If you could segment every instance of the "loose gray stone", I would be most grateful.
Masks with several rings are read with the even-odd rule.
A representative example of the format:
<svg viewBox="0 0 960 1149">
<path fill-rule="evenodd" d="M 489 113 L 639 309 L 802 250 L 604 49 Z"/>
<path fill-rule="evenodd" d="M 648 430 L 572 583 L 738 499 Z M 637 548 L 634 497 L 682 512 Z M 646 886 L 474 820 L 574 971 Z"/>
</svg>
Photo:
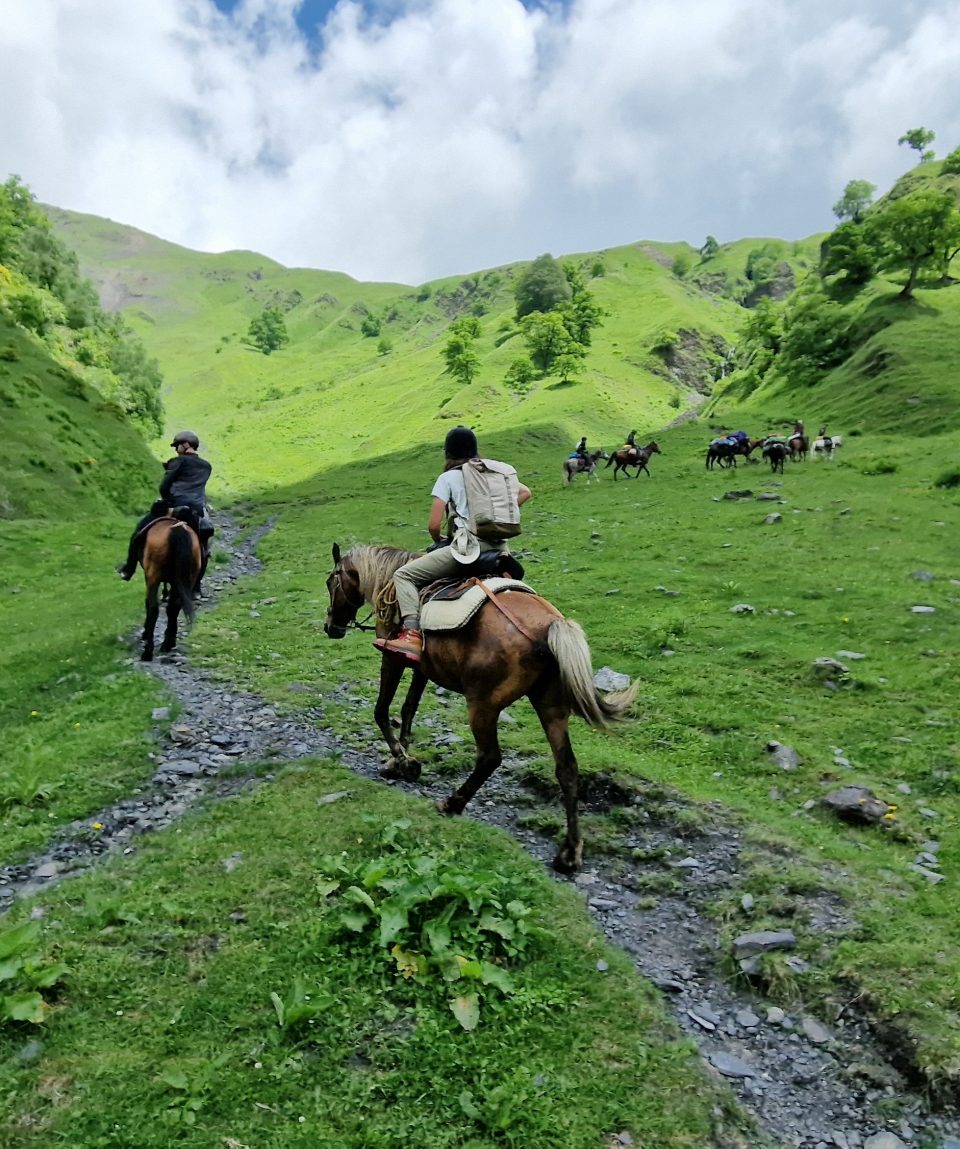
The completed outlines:
<svg viewBox="0 0 960 1149">
<path fill-rule="evenodd" d="M 155 721 L 162 721 L 168 719 L 170 716 L 170 707 L 156 707 L 151 712 L 151 718 Z"/>
<path fill-rule="evenodd" d="M 721 1051 L 708 1054 L 709 1061 L 722 1075 L 733 1078 L 752 1078 L 756 1076 L 755 1071 L 742 1060 L 730 1054 Z"/>
<path fill-rule="evenodd" d="M 760 1018 L 749 1009 L 743 1009 L 736 1012 L 736 1020 L 742 1027 L 751 1029 L 760 1026 Z"/>
<path fill-rule="evenodd" d="M 936 608 L 928 605 L 915 605 L 910 608 L 912 613 L 917 614 L 931 614 L 936 612 Z"/>
<path fill-rule="evenodd" d="M 757 495 L 756 497 L 757 501 L 774 501 L 781 502 L 781 497 L 778 493 L 765 492 Z"/>
<path fill-rule="evenodd" d="M 925 583 L 929 583 L 934 581 L 935 577 L 934 573 L 926 570 L 920 570 L 912 573 L 911 576 L 914 580 Z"/>
<path fill-rule="evenodd" d="M 596 963 L 596 970 L 599 972 L 606 972 L 609 968 L 608 963 L 603 959 L 599 959 Z"/>
<path fill-rule="evenodd" d="M 741 897 L 741 906 L 744 911 L 748 912 L 752 910 L 755 904 L 753 895 L 746 893 Z"/>
<path fill-rule="evenodd" d="M 906 783 L 899 783 L 896 788 L 899 793 L 906 795 L 910 795 L 912 792 L 911 787 Z"/>
<path fill-rule="evenodd" d="M 835 652 L 838 659 L 845 659 L 849 661 L 855 661 L 862 660 L 867 657 L 865 654 L 857 652 L 845 650 L 839 650 Z"/>
<path fill-rule="evenodd" d="M 688 1016 L 703 1028 L 709 1031 L 714 1031 L 722 1018 L 706 1004 L 699 1004 L 687 1009 Z"/>
<path fill-rule="evenodd" d="M 758 931 L 740 935 L 734 941 L 734 953 L 737 958 L 775 950 L 792 949 L 797 942 L 794 933 L 788 929 L 779 931 Z"/>
<path fill-rule="evenodd" d="M 927 818 L 934 818 L 938 817 L 937 812 L 927 807 L 919 807 L 918 813 Z"/>
<path fill-rule="evenodd" d="M 40 865 L 34 872 L 34 878 L 47 879 L 57 876 L 60 872 L 62 867 L 57 861 L 51 861 Z"/>
<path fill-rule="evenodd" d="M 796 750 L 777 741 L 772 740 L 767 743 L 767 750 L 776 765 L 785 770 L 794 770 L 802 764 L 802 759 Z"/>
<path fill-rule="evenodd" d="M 773 525 L 782 522 L 783 518 L 780 513 L 771 513 L 765 517 L 763 521 L 765 525 Z"/>
<path fill-rule="evenodd" d="M 597 689 L 610 692 L 625 690 L 630 686 L 631 680 L 628 675 L 615 671 L 607 666 L 603 666 L 594 675 L 594 684 Z"/>
<path fill-rule="evenodd" d="M 766 1019 L 769 1024 L 781 1025 L 786 1016 L 785 1012 L 782 1008 L 773 1006 L 768 1008 L 766 1012 Z"/>
<path fill-rule="evenodd" d="M 841 676 L 848 673 L 848 667 L 835 659 L 826 657 L 818 657 L 812 664 L 812 668 L 815 674 L 822 677 L 827 676 Z"/>
<path fill-rule="evenodd" d="M 741 614 L 746 614 L 755 613 L 755 608 L 751 605 L 743 603 L 739 603 L 730 608 L 730 613 Z"/>
<path fill-rule="evenodd" d="M 802 958 L 794 955 L 789 957 L 785 960 L 785 965 L 793 972 L 797 974 L 802 974 L 808 972 L 810 968 L 810 964 Z"/>
<path fill-rule="evenodd" d="M 878 798 L 865 786 L 846 786 L 825 796 L 821 800 L 822 804 L 843 820 L 859 824 L 880 825 L 890 810 L 889 804 Z"/>
<path fill-rule="evenodd" d="M 915 864 L 910 864 L 908 868 L 917 873 L 923 877 L 932 884 L 936 884 L 946 879 L 943 874 L 929 869 L 921 865 Z"/>
<path fill-rule="evenodd" d="M 864 1143 L 864 1149 L 907 1149 L 905 1142 L 894 1134 L 887 1132 L 882 1132 L 868 1137 Z"/>
<path fill-rule="evenodd" d="M 833 1040 L 833 1035 L 828 1029 L 815 1019 L 810 1017 L 804 1017 L 801 1021 L 801 1027 L 808 1040 L 818 1045 L 825 1044 Z"/>
<path fill-rule="evenodd" d="M 319 806 L 333 803 L 350 795 L 352 791 L 346 790 L 342 790 L 335 792 L 329 793 L 316 799 L 316 804 Z"/>
</svg>

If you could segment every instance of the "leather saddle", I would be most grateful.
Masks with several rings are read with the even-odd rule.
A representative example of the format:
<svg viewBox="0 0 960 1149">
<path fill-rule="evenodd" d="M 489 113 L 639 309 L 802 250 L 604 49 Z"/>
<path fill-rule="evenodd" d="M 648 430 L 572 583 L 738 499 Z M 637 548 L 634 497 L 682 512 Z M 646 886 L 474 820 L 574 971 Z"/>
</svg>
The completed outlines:
<svg viewBox="0 0 960 1149">
<path fill-rule="evenodd" d="M 521 563 L 510 554 L 493 550 L 482 552 L 473 563 L 465 564 L 458 577 L 439 579 L 423 587 L 420 593 L 421 602 L 434 601 L 452 601 L 458 599 L 475 585 L 474 580 L 497 577 L 523 582 L 525 572 Z"/>
</svg>

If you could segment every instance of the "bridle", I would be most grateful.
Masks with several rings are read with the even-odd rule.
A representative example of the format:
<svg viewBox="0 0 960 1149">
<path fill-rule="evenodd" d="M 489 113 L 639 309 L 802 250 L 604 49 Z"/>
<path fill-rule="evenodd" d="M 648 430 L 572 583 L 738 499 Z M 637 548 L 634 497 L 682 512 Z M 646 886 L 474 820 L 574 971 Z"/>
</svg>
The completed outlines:
<svg viewBox="0 0 960 1149">
<path fill-rule="evenodd" d="M 333 605 L 334 596 L 338 591 L 348 607 L 352 608 L 355 612 L 354 617 L 344 624 L 329 623 L 327 628 L 329 633 L 333 634 L 337 637 L 342 637 L 346 634 L 348 629 L 353 628 L 363 631 L 376 631 L 376 626 L 366 625 L 373 616 L 372 609 L 363 622 L 357 621 L 356 614 L 365 605 L 362 596 L 359 602 L 353 601 L 347 591 L 342 578 L 342 567 L 338 564 L 332 573 L 333 582 L 331 588 L 331 610 Z"/>
</svg>

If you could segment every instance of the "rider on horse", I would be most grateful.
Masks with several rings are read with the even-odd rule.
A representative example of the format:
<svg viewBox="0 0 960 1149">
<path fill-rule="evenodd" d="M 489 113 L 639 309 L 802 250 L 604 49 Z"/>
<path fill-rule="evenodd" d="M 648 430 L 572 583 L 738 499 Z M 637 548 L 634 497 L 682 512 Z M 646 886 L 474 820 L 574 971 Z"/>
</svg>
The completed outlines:
<svg viewBox="0 0 960 1149">
<path fill-rule="evenodd" d="M 639 449 L 636 444 L 635 439 L 638 432 L 634 428 L 625 439 L 624 449 L 629 449 L 632 460 L 636 458 Z"/>
<path fill-rule="evenodd" d="M 507 542 L 483 544 L 468 528 L 470 516 L 462 467 L 480 454 L 475 433 L 463 425 L 448 431 L 444 444 L 445 464 L 432 489 L 433 500 L 427 528 L 435 544 L 442 541 L 441 527 L 448 512 L 454 532 L 451 542 L 406 563 L 395 572 L 394 580 L 401 619 L 401 630 L 393 639 L 376 641 L 375 645 L 389 652 L 402 655 L 411 663 L 419 664 L 423 643 L 420 627 L 420 588 L 438 579 L 457 575 L 465 565 L 475 562 L 483 548 L 497 549 L 509 553 Z M 520 506 L 531 497 L 531 490 L 520 482 L 517 501 Z"/>
<path fill-rule="evenodd" d="M 209 541 L 214 531 L 207 512 L 205 488 L 212 471 L 210 463 L 200 457 L 197 452 L 200 442 L 199 438 L 193 431 L 183 431 L 174 436 L 171 444 L 178 454 L 164 464 L 165 472 L 159 488 L 160 497 L 137 525 L 130 541 L 126 560 L 116 568 L 122 579 L 128 582 L 136 571 L 142 548 L 145 531 L 153 522 L 167 514 L 171 508 L 187 507 L 192 526 L 197 532 L 203 553 L 203 567 L 194 592 L 199 596 L 200 584 L 209 553 Z"/>
<path fill-rule="evenodd" d="M 823 440 L 825 448 L 828 451 L 832 450 L 833 442 L 832 437 L 827 434 L 827 425 L 825 424 L 819 428 L 819 438 Z"/>
</svg>

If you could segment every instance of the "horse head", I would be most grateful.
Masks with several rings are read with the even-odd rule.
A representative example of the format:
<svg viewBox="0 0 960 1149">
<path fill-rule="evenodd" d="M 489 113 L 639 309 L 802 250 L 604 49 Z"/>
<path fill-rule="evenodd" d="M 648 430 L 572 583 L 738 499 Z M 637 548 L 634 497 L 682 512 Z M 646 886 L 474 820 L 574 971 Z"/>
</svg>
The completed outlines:
<svg viewBox="0 0 960 1149">
<path fill-rule="evenodd" d="M 334 566 L 326 581 L 330 602 L 326 615 L 323 629 L 326 635 L 334 640 L 344 638 L 350 625 L 355 621 L 357 613 L 364 601 L 360 588 L 359 575 L 353 567 L 345 564 L 338 544 L 334 542 L 332 550 Z"/>
</svg>

